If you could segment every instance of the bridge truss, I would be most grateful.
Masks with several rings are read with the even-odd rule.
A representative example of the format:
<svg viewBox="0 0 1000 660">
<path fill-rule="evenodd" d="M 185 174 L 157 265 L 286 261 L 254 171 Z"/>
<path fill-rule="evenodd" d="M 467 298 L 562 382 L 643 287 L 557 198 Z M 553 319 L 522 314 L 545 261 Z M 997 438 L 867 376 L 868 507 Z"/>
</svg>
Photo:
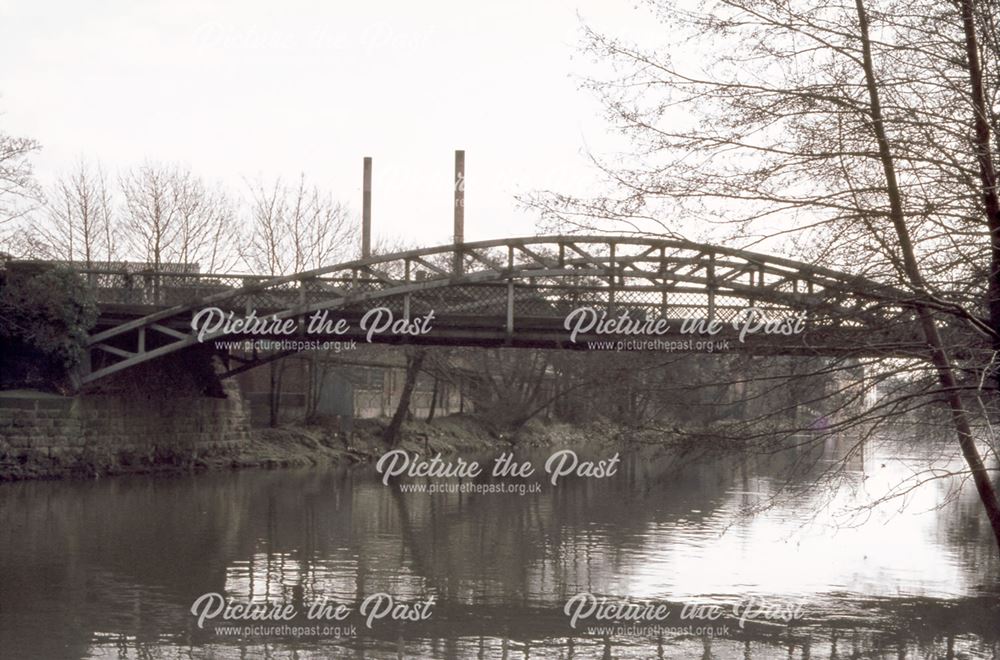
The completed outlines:
<svg viewBox="0 0 1000 660">
<path fill-rule="evenodd" d="M 210 306 L 236 314 L 276 315 L 279 319 L 302 319 L 323 309 L 350 322 L 352 333 L 327 339 L 360 338 L 357 320 L 374 306 L 386 308 L 398 318 L 412 319 L 434 311 L 433 330 L 424 336 L 379 336 L 377 341 L 447 345 L 588 348 L 588 340 L 615 339 L 589 332 L 571 342 L 563 321 L 572 310 L 587 306 L 612 318 L 626 312 L 633 319 L 663 318 L 674 321 L 689 318 L 721 321 L 725 328 L 718 338 L 736 338 L 735 319 L 750 306 L 771 317 L 806 313 L 807 332 L 791 336 L 758 335 L 733 347 L 765 353 L 891 355 L 924 350 L 914 320 L 911 295 L 899 289 L 824 268 L 759 253 L 677 240 L 618 236 L 540 236 L 448 245 L 371 257 L 280 277 L 113 270 L 82 271 L 102 308 L 101 322 L 89 338 L 84 382 L 91 382 L 144 362 L 200 343 L 190 324 L 195 313 Z M 222 333 L 209 336 L 205 341 L 223 338 Z"/>
</svg>

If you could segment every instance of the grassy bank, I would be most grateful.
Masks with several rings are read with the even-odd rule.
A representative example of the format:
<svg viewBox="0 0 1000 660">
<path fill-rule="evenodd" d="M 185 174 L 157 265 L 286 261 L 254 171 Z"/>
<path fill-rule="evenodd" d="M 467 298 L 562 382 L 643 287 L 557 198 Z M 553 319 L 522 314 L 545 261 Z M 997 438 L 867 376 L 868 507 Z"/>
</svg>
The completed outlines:
<svg viewBox="0 0 1000 660">
<path fill-rule="evenodd" d="M 388 449 L 381 439 L 388 420 L 382 419 L 356 420 L 354 429 L 349 436 L 323 425 L 287 425 L 282 427 L 253 429 L 247 442 L 222 450 L 194 453 L 189 451 L 157 449 L 151 453 L 135 454 L 127 452 L 100 451 L 86 452 L 70 461 L 49 457 L 26 460 L 0 454 L 0 481 L 36 479 L 92 478 L 128 474 L 183 473 L 251 468 L 301 467 L 356 464 L 374 461 Z M 485 423 L 470 415 L 453 415 L 439 418 L 430 423 L 419 421 L 405 422 L 401 430 L 401 448 L 426 455 L 458 453 L 493 453 L 514 447 L 575 447 L 594 442 L 618 446 L 624 443 L 622 430 L 608 423 L 581 424 L 530 422 L 514 436 L 494 433 Z"/>
</svg>

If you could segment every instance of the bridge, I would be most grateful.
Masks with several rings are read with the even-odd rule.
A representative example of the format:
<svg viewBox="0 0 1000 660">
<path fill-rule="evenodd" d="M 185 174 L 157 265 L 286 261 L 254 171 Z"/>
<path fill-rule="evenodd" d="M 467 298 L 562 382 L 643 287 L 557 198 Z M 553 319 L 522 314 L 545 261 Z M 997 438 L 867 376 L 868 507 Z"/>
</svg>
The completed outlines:
<svg viewBox="0 0 1000 660">
<path fill-rule="evenodd" d="M 770 354 L 897 356 L 923 354 L 925 346 L 914 321 L 913 294 L 863 278 L 775 256 L 680 240 L 623 236 L 535 236 L 446 245 L 360 259 L 281 277 L 93 269 L 80 271 L 101 306 L 100 321 L 89 337 L 82 382 L 89 383 L 156 358 L 216 339 L 262 339 L 262 334 L 211 328 L 200 336 L 191 326 L 197 313 L 210 307 L 238 318 L 250 315 L 288 321 L 298 339 L 378 342 L 457 346 L 595 349 L 593 342 L 624 342 L 617 347 L 705 352 L 708 339 L 724 349 Z M 294 350 L 268 353 L 228 351 L 231 375 Z M 635 324 L 630 332 L 624 323 L 603 333 L 600 322 L 571 336 L 565 318 L 580 308 L 574 320 L 625 319 Z M 751 307 L 759 319 L 775 320 L 775 332 L 739 333 Z M 409 320 L 403 331 L 370 333 L 375 308 L 381 309 L 379 322 Z M 684 318 L 716 323 L 712 334 L 681 332 Z M 778 319 L 802 318 L 798 333 L 782 334 Z M 307 322 L 326 311 L 330 322 L 308 333 Z M 419 319 L 425 320 L 423 334 L 411 332 Z M 271 331 L 264 336 L 288 340 L 289 335 Z M 655 337 L 635 327 L 656 328 Z M 332 328 L 336 319 L 345 319 L 339 329 Z"/>
</svg>

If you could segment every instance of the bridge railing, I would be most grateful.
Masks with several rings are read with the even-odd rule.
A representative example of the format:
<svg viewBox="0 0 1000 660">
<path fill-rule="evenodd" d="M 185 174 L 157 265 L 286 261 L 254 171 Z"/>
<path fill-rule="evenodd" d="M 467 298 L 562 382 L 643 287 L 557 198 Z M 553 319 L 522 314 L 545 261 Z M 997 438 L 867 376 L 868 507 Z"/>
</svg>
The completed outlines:
<svg viewBox="0 0 1000 660">
<path fill-rule="evenodd" d="M 163 307 L 188 304 L 222 293 L 258 286 L 273 279 L 269 276 L 190 273 L 131 272 L 117 270 L 87 269 L 78 271 L 98 303 Z M 272 289 L 274 297 L 290 300 L 299 298 L 298 292 L 307 287 L 299 281 Z M 307 285 L 315 292 L 321 292 L 324 287 L 330 288 L 343 287 L 346 283 L 343 278 L 318 278 Z"/>
<path fill-rule="evenodd" d="M 627 309 L 634 318 L 705 318 L 729 322 L 748 306 L 775 316 L 804 311 L 811 313 L 810 324 L 865 327 L 912 321 L 912 308 L 902 299 L 906 293 L 862 278 L 780 258 L 720 247 L 656 238 L 555 236 L 518 238 L 421 249 L 347 262 L 316 270 L 276 278 L 253 275 L 155 271 L 151 269 L 91 269 L 81 271 L 100 303 L 161 309 L 196 305 L 206 301 L 235 310 L 281 311 L 289 314 L 318 304 L 347 309 L 368 300 L 405 314 L 430 311 L 513 317 L 561 317 L 580 306 L 592 306 L 613 314 Z M 455 270 L 455 254 L 461 258 L 461 269 Z"/>
<path fill-rule="evenodd" d="M 157 308 L 194 303 L 214 295 L 260 285 L 268 281 L 267 277 L 244 275 L 135 273 L 118 271 L 90 270 L 80 272 L 98 303 Z M 514 311 L 519 317 L 564 316 L 576 308 L 587 306 L 605 307 L 609 305 L 609 289 L 605 286 L 517 282 L 513 301 Z M 504 282 L 455 285 L 445 290 L 430 289 L 410 294 L 411 311 L 418 314 L 433 310 L 439 313 L 479 313 L 491 311 L 500 314 L 507 303 L 507 286 Z M 694 318 L 704 315 L 710 304 L 707 292 L 678 290 L 665 293 L 651 288 L 644 290 L 633 287 L 617 291 L 613 304 L 618 312 L 628 310 L 632 318 Z M 351 278 L 337 277 L 288 282 L 284 286 L 268 288 L 265 299 L 270 309 L 282 309 L 299 302 L 318 302 L 334 292 L 347 293 L 368 292 L 386 286 L 386 281 L 369 278 Z M 746 299 L 729 296 L 717 296 L 713 302 L 714 317 L 724 322 L 732 321 L 747 305 Z M 402 300 L 382 300 L 382 304 L 396 311 L 402 311 Z M 779 305 L 758 304 L 757 308 L 765 312 L 788 309 Z"/>
</svg>

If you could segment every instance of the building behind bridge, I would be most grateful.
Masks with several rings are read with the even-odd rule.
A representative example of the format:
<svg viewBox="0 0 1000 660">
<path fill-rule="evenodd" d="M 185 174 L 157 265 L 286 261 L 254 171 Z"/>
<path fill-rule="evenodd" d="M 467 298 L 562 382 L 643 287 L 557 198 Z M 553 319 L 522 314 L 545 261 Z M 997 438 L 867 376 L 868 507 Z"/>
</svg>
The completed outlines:
<svg viewBox="0 0 1000 660">
<path fill-rule="evenodd" d="M 405 378 L 405 354 L 395 347 L 367 346 L 356 354 L 341 355 L 331 359 L 322 355 L 301 353 L 252 369 L 235 377 L 249 406 L 253 425 L 266 427 L 270 422 L 272 377 L 280 379 L 278 390 L 278 423 L 321 421 L 348 425 L 353 418 L 368 418 L 391 417 L 398 406 Z M 470 403 L 456 383 L 420 373 L 411 399 L 410 413 L 413 417 L 423 419 L 429 416 L 433 407 L 435 416 L 469 411 Z"/>
</svg>

